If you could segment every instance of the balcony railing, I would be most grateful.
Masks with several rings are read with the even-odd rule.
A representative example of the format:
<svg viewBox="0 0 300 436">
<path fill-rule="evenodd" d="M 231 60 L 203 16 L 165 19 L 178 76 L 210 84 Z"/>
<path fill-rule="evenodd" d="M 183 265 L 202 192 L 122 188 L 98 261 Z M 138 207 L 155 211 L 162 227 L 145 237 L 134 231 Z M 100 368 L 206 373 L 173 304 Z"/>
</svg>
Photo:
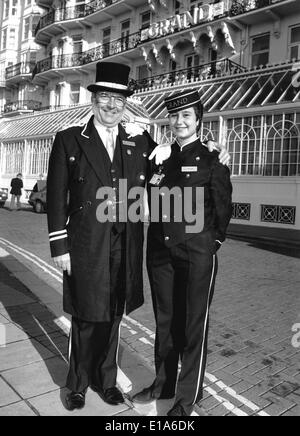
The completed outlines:
<svg viewBox="0 0 300 436">
<path fill-rule="evenodd" d="M 8 113 L 21 111 L 32 110 L 38 110 L 42 107 L 42 103 L 37 101 L 31 100 L 25 100 L 23 101 L 17 101 L 6 103 L 4 107 L 4 113 Z"/>
<path fill-rule="evenodd" d="M 10 66 L 6 68 L 6 76 L 5 74 L 6 80 L 7 80 L 20 75 L 28 74 L 32 74 L 33 71 L 35 67 L 35 63 L 33 62 L 28 62 L 24 63 L 19 63 L 15 65 Z"/>
<path fill-rule="evenodd" d="M 266 7 L 285 1 L 286 0 L 232 0 L 232 5 L 230 10 L 230 14 L 231 16 L 235 16 L 243 14 L 251 11 L 256 9 L 260 9 Z"/>
<path fill-rule="evenodd" d="M 35 35 L 42 29 L 47 26 L 57 22 L 77 19 L 85 17 L 90 15 L 98 11 L 102 10 L 111 5 L 120 1 L 121 0 L 94 0 L 88 4 L 76 5 L 72 7 L 67 7 L 59 9 L 55 9 L 43 16 L 41 18 L 37 26 L 35 31 Z"/>
<path fill-rule="evenodd" d="M 106 43 L 84 52 L 78 53 L 54 56 L 50 57 L 38 62 L 35 67 L 33 73 L 33 79 L 37 74 L 54 69 L 70 68 L 73 67 L 81 66 L 121 53 L 128 51 L 137 47 L 141 39 L 141 33 L 137 32 L 126 37 Z"/>
<path fill-rule="evenodd" d="M 174 84 L 180 82 L 193 82 L 229 75 L 237 74 L 246 71 L 246 68 L 228 59 L 225 59 L 216 61 L 191 68 L 174 71 L 166 74 L 158 75 L 132 82 L 131 85 L 137 90 L 146 89 Z"/>
</svg>

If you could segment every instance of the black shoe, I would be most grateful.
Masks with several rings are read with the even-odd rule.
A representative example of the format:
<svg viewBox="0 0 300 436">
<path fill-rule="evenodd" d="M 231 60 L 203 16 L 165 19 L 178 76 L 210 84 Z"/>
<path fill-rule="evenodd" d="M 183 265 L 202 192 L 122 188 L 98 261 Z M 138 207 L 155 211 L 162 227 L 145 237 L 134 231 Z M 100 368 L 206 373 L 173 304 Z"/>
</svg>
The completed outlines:
<svg viewBox="0 0 300 436">
<path fill-rule="evenodd" d="M 158 395 L 153 392 L 153 387 L 151 386 L 147 388 L 146 388 L 132 397 L 132 401 L 136 403 L 144 404 L 149 403 L 155 400 L 163 400 L 170 399 L 174 398 L 174 394 L 164 394 Z"/>
<path fill-rule="evenodd" d="M 95 391 L 100 397 L 102 400 L 108 404 L 113 405 L 117 405 L 125 403 L 125 400 L 123 395 L 121 391 L 116 387 L 110 388 L 106 390 L 105 391 L 94 386 L 91 386 L 91 389 Z"/>
<path fill-rule="evenodd" d="M 72 392 L 66 396 L 66 406 L 69 411 L 72 411 L 76 409 L 83 409 L 85 405 L 85 397 L 86 393 L 84 392 Z"/>
<path fill-rule="evenodd" d="M 172 417 L 181 416 L 189 416 L 185 411 L 183 407 L 180 403 L 178 403 L 173 406 L 173 408 L 166 414 L 169 416 L 174 416 Z"/>
</svg>

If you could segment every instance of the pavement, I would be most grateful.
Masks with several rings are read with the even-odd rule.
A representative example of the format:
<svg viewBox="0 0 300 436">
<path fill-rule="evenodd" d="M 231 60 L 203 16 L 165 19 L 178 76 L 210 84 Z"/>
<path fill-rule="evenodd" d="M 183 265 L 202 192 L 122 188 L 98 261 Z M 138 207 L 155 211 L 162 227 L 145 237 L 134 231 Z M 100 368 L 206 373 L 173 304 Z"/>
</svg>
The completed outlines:
<svg viewBox="0 0 300 436">
<path fill-rule="evenodd" d="M 124 319 L 122 326 L 119 359 L 120 370 L 118 380 L 120 386 L 127 396 L 126 404 L 120 407 L 107 406 L 95 393 L 89 391 L 87 395 L 87 407 L 80 412 L 68 412 L 64 404 L 68 346 L 69 321 L 61 306 L 61 274 L 51 266 L 44 215 L 36 215 L 27 210 L 16 213 L 0 210 L 0 416 L 75 416 L 79 415 L 117 417 L 165 416 L 172 403 L 163 401 L 136 407 L 130 400 L 130 395 L 153 382 L 153 353 L 155 325 L 148 282 L 145 278 L 146 301 L 143 307 Z M 292 250 L 268 244 L 264 246 L 257 241 L 249 242 L 228 240 L 220 252 L 220 265 L 216 290 L 210 316 L 209 350 L 205 382 L 204 397 L 195 410 L 195 416 L 300 416 L 300 270 L 299 254 Z"/>
<path fill-rule="evenodd" d="M 129 416 L 138 416 L 139 412 L 134 410 L 131 402 L 127 396 L 125 405 L 111 406 L 103 402 L 96 393 L 88 390 L 86 407 L 82 411 L 68 412 L 65 407 L 65 396 L 67 392 L 65 385 L 67 370 L 69 322 L 62 312 L 58 309 L 61 304 L 61 295 L 57 293 L 6 251 L 0 247 L 0 416 Z M 123 370 L 119 377 L 121 387 L 124 391 L 139 390 L 146 381 L 151 381 L 153 376 L 150 370 L 144 365 L 128 350 L 121 345 L 119 356 L 120 364 Z M 133 379 L 133 370 L 135 375 L 134 379 L 141 382 L 134 387 L 123 371 Z M 35 289 L 34 294 L 29 288 Z"/>
<path fill-rule="evenodd" d="M 69 391 L 64 387 L 68 369 L 68 344 L 70 321 L 61 310 L 61 294 L 43 281 L 7 251 L 0 247 L 0 416 L 93 416 L 112 417 L 165 416 L 167 412 L 173 405 L 172 401 L 159 401 L 151 405 L 139 405 L 135 407 L 129 397 L 152 383 L 154 374 L 153 369 L 128 347 L 122 339 L 119 352 L 119 364 L 118 385 L 125 394 L 125 405 L 111 406 L 102 401 L 98 395 L 89 389 L 86 398 L 86 407 L 80 411 L 69 412 L 66 408 L 65 397 Z M 200 415 L 206 416 L 205 412 L 199 409 Z"/>
</svg>

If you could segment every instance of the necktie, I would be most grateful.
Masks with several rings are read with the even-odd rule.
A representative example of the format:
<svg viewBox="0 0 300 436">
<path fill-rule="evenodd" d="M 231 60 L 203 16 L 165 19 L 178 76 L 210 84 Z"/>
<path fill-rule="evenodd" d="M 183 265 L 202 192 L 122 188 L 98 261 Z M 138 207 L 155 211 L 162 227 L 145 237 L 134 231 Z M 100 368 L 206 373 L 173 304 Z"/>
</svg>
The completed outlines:
<svg viewBox="0 0 300 436">
<path fill-rule="evenodd" d="M 108 128 L 107 131 L 106 144 L 106 148 L 111 160 L 112 162 L 113 160 L 115 149 L 115 143 L 114 139 L 113 130 Z"/>
</svg>

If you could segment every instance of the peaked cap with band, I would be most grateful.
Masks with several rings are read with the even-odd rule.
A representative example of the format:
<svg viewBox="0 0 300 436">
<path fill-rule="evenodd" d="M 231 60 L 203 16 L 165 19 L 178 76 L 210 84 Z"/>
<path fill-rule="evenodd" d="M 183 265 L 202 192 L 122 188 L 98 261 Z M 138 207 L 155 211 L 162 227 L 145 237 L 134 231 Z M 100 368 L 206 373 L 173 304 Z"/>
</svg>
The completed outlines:
<svg viewBox="0 0 300 436">
<path fill-rule="evenodd" d="M 173 95 L 165 99 L 165 104 L 169 114 L 172 114 L 185 109 L 189 108 L 193 106 L 197 106 L 201 109 L 201 113 L 203 113 L 203 107 L 198 91 L 194 89 L 190 89 Z"/>
<path fill-rule="evenodd" d="M 129 82 L 130 67 L 119 63 L 105 62 L 98 62 L 96 66 L 96 83 L 89 85 L 87 88 L 90 92 L 95 93 L 101 91 L 112 92 L 119 93 L 127 97 L 133 95 L 134 91 L 130 89 L 128 84 Z"/>
</svg>

